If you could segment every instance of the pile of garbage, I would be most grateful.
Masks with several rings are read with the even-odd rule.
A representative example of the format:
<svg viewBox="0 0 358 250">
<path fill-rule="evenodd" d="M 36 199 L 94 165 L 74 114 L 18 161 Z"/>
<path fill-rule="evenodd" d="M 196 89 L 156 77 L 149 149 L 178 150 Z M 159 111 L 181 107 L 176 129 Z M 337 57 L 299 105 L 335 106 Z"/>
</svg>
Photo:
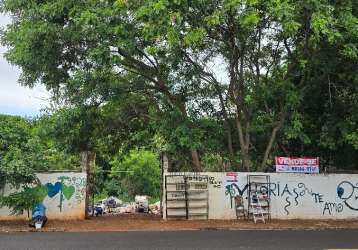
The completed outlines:
<svg viewBox="0 0 358 250">
<path fill-rule="evenodd" d="M 148 196 L 142 195 L 135 195 L 135 202 L 124 203 L 116 197 L 112 196 L 107 198 L 100 201 L 95 204 L 93 209 L 93 211 L 91 207 L 89 210 L 89 214 L 96 216 L 108 214 L 110 215 L 130 213 L 145 213 L 160 214 L 160 203 L 159 201 L 153 204 L 149 205 Z"/>
<path fill-rule="evenodd" d="M 150 210 L 152 214 L 159 215 L 160 213 L 160 201 L 157 202 L 153 204 L 149 205 L 149 210 Z"/>
<path fill-rule="evenodd" d="M 89 208 L 89 214 L 96 216 L 105 214 L 110 213 L 115 210 L 119 207 L 122 206 L 123 202 L 119 199 L 116 197 L 114 197 L 112 196 L 97 202 L 94 206 L 92 212 L 92 208 Z"/>
<path fill-rule="evenodd" d="M 149 212 L 149 206 L 148 197 L 144 195 L 137 195 L 135 196 L 136 212 L 140 212 L 147 213 Z"/>
</svg>

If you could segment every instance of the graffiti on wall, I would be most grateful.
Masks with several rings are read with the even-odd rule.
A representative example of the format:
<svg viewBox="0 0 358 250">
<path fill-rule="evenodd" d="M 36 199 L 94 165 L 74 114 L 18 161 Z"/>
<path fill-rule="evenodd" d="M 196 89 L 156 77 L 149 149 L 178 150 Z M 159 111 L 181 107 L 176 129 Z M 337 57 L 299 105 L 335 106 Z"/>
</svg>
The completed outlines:
<svg viewBox="0 0 358 250">
<path fill-rule="evenodd" d="M 355 185 L 347 181 L 342 181 L 337 187 L 337 196 L 341 201 L 334 201 L 326 199 L 325 195 L 310 188 L 306 184 L 302 182 L 296 184 L 282 183 L 279 182 L 275 183 L 270 183 L 269 188 L 270 197 L 274 197 L 283 201 L 283 209 L 288 216 L 291 213 L 293 208 L 303 205 L 303 202 L 310 202 L 314 206 L 318 206 L 321 210 L 323 215 L 331 215 L 344 212 L 344 205 L 348 208 L 352 210 L 358 211 L 358 183 Z M 230 207 L 233 208 L 233 201 L 236 196 L 245 196 L 248 188 L 248 184 L 244 182 L 239 183 L 237 176 L 233 175 L 225 175 L 225 196 L 229 197 L 230 203 Z M 266 185 L 259 188 L 267 189 Z M 264 192 L 268 190 L 260 190 Z"/>
<path fill-rule="evenodd" d="M 323 210 L 323 215 L 332 215 L 334 213 L 341 213 L 343 210 L 343 205 L 341 203 L 331 202 L 325 202 Z"/>
<path fill-rule="evenodd" d="M 236 173 L 226 173 L 225 180 L 225 195 L 230 197 L 230 207 L 233 208 L 233 201 L 236 196 L 243 196 L 248 187 L 248 184 L 245 184 L 240 187 L 240 184 L 238 180 L 238 174 Z"/>
<path fill-rule="evenodd" d="M 56 182 L 52 183 L 50 182 L 43 184 L 33 188 L 40 198 L 42 204 L 47 196 L 52 199 L 59 198 L 59 203 L 58 207 L 61 213 L 63 208 L 64 202 L 71 200 L 73 198 L 79 205 L 85 198 L 85 194 L 86 182 L 84 177 L 79 177 L 59 176 Z"/>
<path fill-rule="evenodd" d="M 338 196 L 349 209 L 353 210 L 358 211 L 358 183 L 356 184 L 355 185 L 348 181 L 342 181 L 337 187 L 337 194 Z"/>
<path fill-rule="evenodd" d="M 271 197 L 271 217 L 280 219 L 295 218 L 318 219 L 348 219 L 358 215 L 358 175 L 331 174 L 313 175 L 289 174 L 275 174 L 267 173 L 271 178 L 271 182 L 269 186 L 262 185 L 258 187 L 267 190 Z M 208 177 L 209 213 L 209 218 L 218 219 L 231 219 L 235 218 L 235 196 L 242 196 L 244 203 L 247 212 L 248 201 L 247 197 L 249 188 L 247 181 L 247 175 L 251 173 L 239 173 L 200 173 Z M 176 189 L 183 190 L 179 185 Z M 264 194 L 266 190 L 260 190 Z M 195 176 L 195 174 L 189 173 Z"/>
<path fill-rule="evenodd" d="M 221 180 L 217 180 L 215 177 L 211 176 L 210 178 L 209 176 L 209 184 L 213 186 L 215 188 L 221 188 L 222 186 L 222 182 Z"/>
<path fill-rule="evenodd" d="M 292 207 L 296 207 L 303 203 L 303 198 L 305 197 L 310 199 L 312 203 L 310 204 L 319 206 L 322 210 L 322 215 L 331 215 L 335 213 L 339 213 L 343 212 L 343 207 L 342 203 L 338 202 L 333 202 L 325 199 L 325 197 L 322 193 L 316 192 L 310 188 L 308 188 L 306 184 L 301 182 L 296 185 L 290 186 L 289 184 L 271 183 L 270 188 L 270 193 L 272 196 L 281 197 L 285 200 L 284 210 L 288 216 Z"/>
<path fill-rule="evenodd" d="M 301 182 L 296 185 L 289 185 L 288 183 L 284 184 L 276 183 L 270 183 L 270 195 L 276 197 L 284 199 L 285 203 L 284 208 L 286 215 L 289 215 L 292 207 L 296 207 L 303 203 L 303 197 L 309 198 L 313 204 L 317 204 L 324 203 L 324 198 L 323 194 L 314 191 L 306 186 L 306 183 Z"/>
</svg>

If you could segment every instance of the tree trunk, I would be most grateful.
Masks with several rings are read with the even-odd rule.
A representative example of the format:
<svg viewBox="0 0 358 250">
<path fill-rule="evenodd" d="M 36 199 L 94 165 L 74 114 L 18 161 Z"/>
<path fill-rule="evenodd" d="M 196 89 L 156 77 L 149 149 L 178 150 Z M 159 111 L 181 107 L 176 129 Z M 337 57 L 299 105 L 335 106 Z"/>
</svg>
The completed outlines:
<svg viewBox="0 0 358 250">
<path fill-rule="evenodd" d="M 245 50 L 242 44 L 240 49 L 235 44 L 233 41 L 234 54 L 236 56 L 232 58 L 230 65 L 230 85 L 232 85 L 232 93 L 233 100 L 236 105 L 236 125 L 239 137 L 240 146 L 243 165 L 244 169 L 249 172 L 251 169 L 252 164 L 250 158 L 249 152 L 250 142 L 250 131 L 249 112 L 247 107 L 244 102 L 245 95 L 244 76 L 244 60 Z"/>
<path fill-rule="evenodd" d="M 283 125 L 285 120 L 286 114 L 282 107 L 280 117 L 278 121 L 272 130 L 270 138 L 266 147 L 262 161 L 260 166 L 260 170 L 264 170 L 269 154 L 271 151 L 272 147 L 277 135 L 277 133 L 281 128 Z"/>
<path fill-rule="evenodd" d="M 222 113 L 224 120 L 224 125 L 227 131 L 227 144 L 230 155 L 230 157 L 233 157 L 234 154 L 232 142 L 231 127 L 229 122 L 228 115 L 226 108 L 224 99 L 218 82 L 213 83 L 215 84 L 215 87 L 219 98 L 222 111 Z"/>
<path fill-rule="evenodd" d="M 195 149 L 191 149 L 192 162 L 194 167 L 194 171 L 197 172 L 202 172 L 202 167 L 200 162 L 199 155 L 198 151 Z"/>
<path fill-rule="evenodd" d="M 236 123 L 239 136 L 239 139 L 241 151 L 242 160 L 243 160 L 244 169 L 249 172 L 251 169 L 251 162 L 249 154 L 249 141 L 247 141 L 244 139 L 248 136 L 244 136 L 244 134 L 241 122 L 238 116 L 236 119 Z"/>
<path fill-rule="evenodd" d="M 93 184 L 94 186 L 93 179 L 93 172 L 95 164 L 96 153 L 91 151 L 85 151 L 81 152 L 81 164 L 82 172 L 85 172 L 87 177 L 86 188 L 85 207 L 85 218 L 89 218 L 88 210 L 90 197 L 91 197 L 91 193 L 93 192 Z"/>
<path fill-rule="evenodd" d="M 227 144 L 230 156 L 231 157 L 235 156 L 234 155 L 234 153 L 232 141 L 231 128 L 227 121 L 225 121 L 226 125 L 227 133 Z"/>
<path fill-rule="evenodd" d="M 276 135 L 279 129 L 279 127 L 277 126 L 273 128 L 270 138 L 265 150 L 263 159 L 262 160 L 260 167 L 260 170 L 264 170 L 269 154 L 271 151 L 273 144 L 274 140 L 275 142 Z"/>
<path fill-rule="evenodd" d="M 194 148 L 195 149 L 190 149 L 192 161 L 194 168 L 192 169 L 196 172 L 202 172 L 202 167 L 201 165 L 198 151 Z M 179 109 L 185 119 L 188 119 L 188 115 L 186 109 L 186 103 L 182 101 L 178 101 L 177 97 L 176 100 L 176 105 Z M 193 124 L 189 123 L 189 128 L 192 129 L 192 125 Z"/>
</svg>

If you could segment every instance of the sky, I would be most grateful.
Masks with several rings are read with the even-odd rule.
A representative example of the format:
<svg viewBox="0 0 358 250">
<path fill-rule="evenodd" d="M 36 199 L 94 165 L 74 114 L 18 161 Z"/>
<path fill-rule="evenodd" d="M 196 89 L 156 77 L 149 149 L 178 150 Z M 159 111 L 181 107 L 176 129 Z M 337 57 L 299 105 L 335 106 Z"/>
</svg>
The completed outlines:
<svg viewBox="0 0 358 250">
<path fill-rule="evenodd" d="M 6 47 L 0 46 L 0 114 L 18 115 L 26 117 L 30 117 L 39 116 L 41 109 L 46 108 L 50 96 L 43 85 L 36 86 L 32 89 L 22 86 L 17 82 L 20 74 L 21 73 L 20 69 L 16 67 L 9 64 L 4 57 L 4 53 L 6 52 Z M 1 28 L 7 25 L 10 21 L 9 17 L 5 16 L 0 13 L 0 24 Z"/>
</svg>

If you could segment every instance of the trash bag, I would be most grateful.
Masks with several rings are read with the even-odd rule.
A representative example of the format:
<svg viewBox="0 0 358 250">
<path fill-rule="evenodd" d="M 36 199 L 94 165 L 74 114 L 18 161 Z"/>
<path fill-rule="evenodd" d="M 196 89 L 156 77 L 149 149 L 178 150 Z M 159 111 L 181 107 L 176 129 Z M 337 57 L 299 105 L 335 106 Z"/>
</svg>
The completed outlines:
<svg viewBox="0 0 358 250">
<path fill-rule="evenodd" d="M 95 206 L 94 209 L 94 215 L 96 216 L 103 215 L 104 212 L 102 207 L 98 206 Z"/>
</svg>

